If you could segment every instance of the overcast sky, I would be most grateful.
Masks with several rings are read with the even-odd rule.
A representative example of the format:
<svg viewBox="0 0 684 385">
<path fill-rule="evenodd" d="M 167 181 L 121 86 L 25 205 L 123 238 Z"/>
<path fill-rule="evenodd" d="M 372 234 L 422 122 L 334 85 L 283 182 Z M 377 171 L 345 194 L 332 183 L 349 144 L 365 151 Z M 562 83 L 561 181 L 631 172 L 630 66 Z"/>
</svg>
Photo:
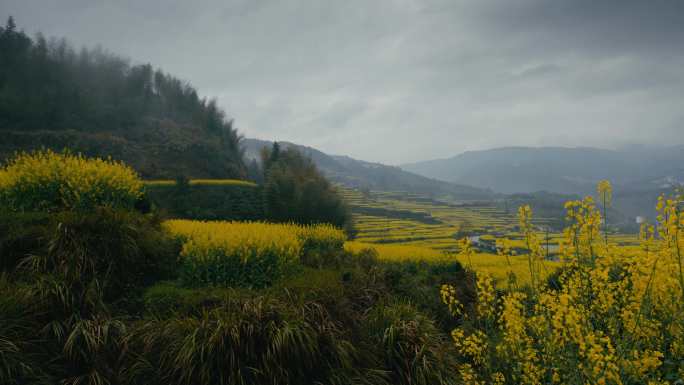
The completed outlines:
<svg viewBox="0 0 684 385">
<path fill-rule="evenodd" d="M 192 83 L 204 96 L 216 97 L 245 137 L 286 140 L 315 147 L 329 153 L 394 164 L 455 155 L 460 152 L 509 145 L 547 145 L 617 147 L 633 143 L 658 144 L 684 144 L 684 1 L 678 0 L 376 0 L 292 0 L 270 1 L 250 0 L 174 1 L 151 0 L 99 1 L 93 0 L 0 0 L 0 16 L 14 15 L 20 28 L 31 34 L 41 30 L 47 36 L 63 36 L 76 45 L 98 45 L 129 58 L 134 63 L 149 63 Z"/>
</svg>

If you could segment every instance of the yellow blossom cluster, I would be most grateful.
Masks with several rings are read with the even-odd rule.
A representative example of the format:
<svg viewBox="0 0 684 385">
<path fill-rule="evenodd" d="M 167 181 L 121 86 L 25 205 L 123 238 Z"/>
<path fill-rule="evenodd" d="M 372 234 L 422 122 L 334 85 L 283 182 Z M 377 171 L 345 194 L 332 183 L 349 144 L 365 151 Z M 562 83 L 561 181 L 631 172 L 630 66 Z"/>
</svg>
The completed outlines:
<svg viewBox="0 0 684 385">
<path fill-rule="evenodd" d="M 66 209 L 90 209 L 97 206 L 104 206 L 120 208 L 131 208 L 142 194 L 143 184 L 134 170 L 120 162 L 109 159 L 87 158 L 81 154 L 59 153 L 47 150 L 30 153 L 21 153 L 10 160 L 0 171 L 0 206 L 13 211 L 52 211 Z"/>
<path fill-rule="evenodd" d="M 539 242 L 530 223 L 531 209 L 524 207 L 519 211 L 521 231 L 530 247 L 529 262 L 530 285 L 522 288 L 510 284 L 506 291 L 496 295 L 487 278 L 478 278 L 476 312 L 458 315 L 463 324 L 451 333 L 456 347 L 461 356 L 461 363 L 457 370 L 464 383 L 551 384 L 666 384 L 684 380 L 684 261 L 682 253 L 684 242 L 683 196 L 679 194 L 671 198 L 659 199 L 657 226 L 644 226 L 641 233 L 641 246 L 638 251 L 629 250 L 604 242 L 601 236 L 602 215 L 591 198 L 566 203 L 568 226 L 565 230 L 562 251 L 563 264 L 551 280 L 545 281 L 540 278 L 541 255 L 537 255 L 535 243 Z M 460 307 L 453 290 L 443 287 L 442 300 L 451 309 Z M 612 189 L 606 181 L 598 189 L 605 207 Z"/>
<path fill-rule="evenodd" d="M 315 225 L 289 225 L 290 227 L 302 242 L 305 249 L 316 249 L 330 252 L 344 249 L 345 242 L 347 239 L 346 234 L 341 230 L 329 224 L 317 224 Z"/>
<path fill-rule="evenodd" d="M 241 284 L 252 285 L 266 285 L 298 264 L 306 247 L 324 247 L 328 250 L 342 250 L 346 236 L 342 231 L 328 224 L 306 226 L 293 224 L 275 224 L 255 222 L 200 221 L 186 220 L 171 220 L 164 222 L 164 227 L 183 241 L 181 256 L 183 263 L 183 280 L 190 285 L 212 284 L 221 285 Z"/>
<path fill-rule="evenodd" d="M 347 241 L 344 246 L 347 251 L 354 252 L 359 252 L 364 249 L 374 249 L 378 254 L 378 258 L 383 261 L 394 262 L 414 261 L 433 262 L 446 261 L 453 260 L 447 254 L 438 250 L 432 249 L 424 247 L 400 244 L 393 244 L 389 243 L 383 244 L 376 244 L 357 241 Z"/>
</svg>

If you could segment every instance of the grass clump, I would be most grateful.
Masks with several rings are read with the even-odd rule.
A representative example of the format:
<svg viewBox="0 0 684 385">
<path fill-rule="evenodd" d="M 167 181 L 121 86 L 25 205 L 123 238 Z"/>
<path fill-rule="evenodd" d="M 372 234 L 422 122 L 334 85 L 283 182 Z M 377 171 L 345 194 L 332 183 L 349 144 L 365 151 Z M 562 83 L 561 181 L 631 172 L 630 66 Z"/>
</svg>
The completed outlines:
<svg viewBox="0 0 684 385">
<path fill-rule="evenodd" d="M 445 335 L 440 332 L 432 319 L 419 311 L 412 305 L 405 303 L 395 303 L 393 304 L 380 304 L 372 309 L 366 321 L 365 330 L 368 335 L 368 341 L 374 344 L 372 349 L 376 350 L 381 361 L 380 363 L 390 375 L 391 383 L 404 385 L 453 384 L 459 383 L 453 375 L 451 367 L 455 364 L 452 347 Z"/>
<path fill-rule="evenodd" d="M 312 303 L 295 305 L 270 297 L 258 296 L 246 299 L 227 298 L 219 307 L 203 311 L 195 316 L 177 316 L 172 318 L 146 321 L 132 334 L 132 341 L 139 346 L 142 352 L 140 366 L 146 368 L 138 373 L 135 383 L 198 384 L 253 384 L 350 383 L 332 381 L 337 375 L 347 380 L 354 372 L 356 350 L 336 321 L 329 316 L 325 308 Z"/>
</svg>

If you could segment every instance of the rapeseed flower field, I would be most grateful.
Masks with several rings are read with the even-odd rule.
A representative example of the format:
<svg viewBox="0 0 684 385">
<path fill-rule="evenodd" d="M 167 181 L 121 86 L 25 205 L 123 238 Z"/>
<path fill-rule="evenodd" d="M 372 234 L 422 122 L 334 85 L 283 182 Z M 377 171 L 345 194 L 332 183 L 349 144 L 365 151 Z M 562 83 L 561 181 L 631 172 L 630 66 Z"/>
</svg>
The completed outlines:
<svg viewBox="0 0 684 385">
<path fill-rule="evenodd" d="M 193 286 L 205 284 L 220 285 L 228 285 L 233 284 L 255 286 L 266 286 L 299 266 L 300 259 L 306 251 L 312 248 L 321 248 L 327 251 L 342 249 L 346 237 L 343 231 L 326 224 L 313 225 L 277 224 L 258 222 L 201 221 L 186 220 L 169 220 L 164 223 L 164 227 L 183 241 L 181 254 L 182 262 L 182 280 L 187 284 Z"/>
<path fill-rule="evenodd" d="M 0 206 L 13 211 L 51 211 L 67 209 L 91 209 L 97 206 L 104 206 L 116 208 L 132 208 L 135 203 L 143 194 L 143 183 L 133 169 L 122 163 L 110 159 L 94 158 L 87 158 L 80 154 L 74 154 L 67 152 L 58 153 L 50 150 L 44 150 L 31 153 L 20 153 L 10 160 L 0 170 Z"/>
<path fill-rule="evenodd" d="M 445 252 L 425 247 L 397 244 L 375 244 L 356 241 L 349 241 L 344 244 L 345 250 L 357 253 L 365 249 L 373 249 L 378 253 L 378 260 L 392 262 L 416 261 L 429 262 L 439 262 L 443 261 L 454 260 L 454 258 L 450 256 Z"/>
<path fill-rule="evenodd" d="M 493 278 L 496 282 L 503 283 L 507 282 L 511 272 L 515 273 L 521 284 L 529 284 L 528 269 L 528 258 L 521 255 L 513 255 L 505 256 L 497 254 L 475 252 L 469 253 L 454 253 L 422 246 L 407 245 L 391 243 L 381 244 L 366 243 L 357 241 L 347 241 L 344 248 L 351 252 L 358 252 L 365 249 L 375 249 L 380 261 L 395 262 L 416 262 L 437 263 L 453 261 L 458 261 L 464 266 L 474 271 L 486 274 Z M 561 263 L 552 261 L 543 261 L 542 273 L 544 277 L 550 275 Z"/>
</svg>

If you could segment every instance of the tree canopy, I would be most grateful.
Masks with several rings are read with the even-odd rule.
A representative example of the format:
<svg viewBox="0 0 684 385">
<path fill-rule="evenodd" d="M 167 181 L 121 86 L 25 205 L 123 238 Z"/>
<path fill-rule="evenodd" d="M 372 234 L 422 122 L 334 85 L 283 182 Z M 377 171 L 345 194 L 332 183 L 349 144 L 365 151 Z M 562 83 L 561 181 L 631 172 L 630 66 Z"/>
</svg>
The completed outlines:
<svg viewBox="0 0 684 385">
<path fill-rule="evenodd" d="M 267 217 L 271 220 L 279 222 L 294 222 L 308 224 L 327 222 L 346 229 L 350 224 L 350 215 L 344 202 L 336 190 L 330 183 L 319 171 L 311 159 L 304 156 L 294 148 L 281 149 L 275 142 L 271 150 L 265 148 L 261 155 L 264 172 L 264 207 Z"/>
<path fill-rule="evenodd" d="M 5 26 L 0 28 L 0 131 L 10 131 L 0 152 L 5 157 L 10 153 L 38 143 L 50 147 L 70 143 L 73 137 L 78 137 L 79 150 L 95 155 L 111 155 L 134 165 L 145 176 L 169 176 L 194 170 L 197 177 L 244 177 L 245 172 L 240 145 L 241 138 L 215 99 L 201 98 L 190 84 L 147 64 L 131 65 L 128 60 L 99 48 L 75 50 L 65 39 L 47 39 L 40 33 L 33 39 L 17 29 L 14 19 L 10 18 Z M 126 141 L 152 146 L 139 146 L 127 145 Z M 122 142 L 125 148 L 117 151 L 116 146 Z M 196 160 L 191 160 L 183 154 L 191 154 Z M 184 168 L 185 162 L 194 163 Z"/>
</svg>

